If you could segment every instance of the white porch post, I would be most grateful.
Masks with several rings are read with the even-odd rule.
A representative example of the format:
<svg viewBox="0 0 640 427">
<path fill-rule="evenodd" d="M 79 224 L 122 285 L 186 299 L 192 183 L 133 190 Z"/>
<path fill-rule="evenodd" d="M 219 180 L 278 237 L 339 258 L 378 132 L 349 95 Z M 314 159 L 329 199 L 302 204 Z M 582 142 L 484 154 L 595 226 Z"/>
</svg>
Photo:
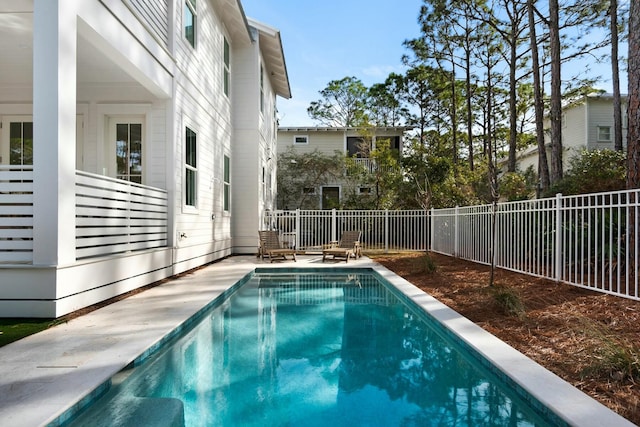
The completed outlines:
<svg viewBox="0 0 640 427">
<path fill-rule="evenodd" d="M 76 57 L 77 39 L 76 0 L 34 0 L 33 37 L 33 109 L 34 131 L 34 264 L 59 266 L 75 262 L 75 200 L 76 94 Z"/>
</svg>

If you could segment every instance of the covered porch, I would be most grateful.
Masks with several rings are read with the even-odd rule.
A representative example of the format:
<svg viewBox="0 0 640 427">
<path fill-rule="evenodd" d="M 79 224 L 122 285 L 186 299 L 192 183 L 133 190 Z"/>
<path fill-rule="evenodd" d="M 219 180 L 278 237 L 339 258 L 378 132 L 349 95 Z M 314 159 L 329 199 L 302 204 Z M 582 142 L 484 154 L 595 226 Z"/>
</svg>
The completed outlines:
<svg viewBox="0 0 640 427">
<path fill-rule="evenodd" d="M 173 239 L 170 202 L 173 130 L 173 60 L 169 54 L 171 10 L 164 10 L 165 30 L 154 31 L 130 8 L 120 1 L 12 0 L 0 2 L 0 54 L 3 58 L 0 68 L 0 316 L 56 317 L 171 275 Z"/>
</svg>

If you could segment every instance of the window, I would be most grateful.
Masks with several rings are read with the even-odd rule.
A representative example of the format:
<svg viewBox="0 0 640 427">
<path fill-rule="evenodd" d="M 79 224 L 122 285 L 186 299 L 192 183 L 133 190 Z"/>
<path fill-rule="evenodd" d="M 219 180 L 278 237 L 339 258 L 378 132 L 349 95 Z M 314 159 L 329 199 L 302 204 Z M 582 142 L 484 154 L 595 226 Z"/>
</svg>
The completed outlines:
<svg viewBox="0 0 640 427">
<path fill-rule="evenodd" d="M 184 14 L 183 16 L 184 34 L 186 39 L 191 46 L 195 48 L 196 32 L 196 0 L 185 0 Z"/>
<path fill-rule="evenodd" d="M 224 189 L 223 190 L 223 210 L 227 212 L 230 210 L 230 161 L 229 157 L 225 155 L 224 157 L 223 174 Z"/>
<path fill-rule="evenodd" d="M 303 194 L 306 195 L 315 195 L 316 193 L 316 189 L 313 187 L 304 187 L 303 190 Z"/>
<path fill-rule="evenodd" d="M 362 195 L 366 195 L 371 193 L 371 188 L 369 187 L 359 187 L 359 194 Z"/>
<path fill-rule="evenodd" d="M 611 142 L 611 127 L 607 126 L 598 126 L 598 142 Z"/>
<path fill-rule="evenodd" d="M 294 144 L 308 144 L 308 136 L 304 135 L 297 135 L 299 136 L 294 136 Z"/>
<path fill-rule="evenodd" d="M 185 145 L 185 205 L 195 207 L 197 202 L 197 142 L 196 133 L 186 126 Z"/>
<path fill-rule="evenodd" d="M 367 157 L 366 153 L 368 152 L 368 145 L 362 137 L 347 137 L 347 152 L 350 157 L 356 156 L 358 158 L 365 158 Z"/>
<path fill-rule="evenodd" d="M 335 208 L 339 208 L 340 194 L 340 187 L 322 187 L 321 204 L 321 209 L 326 210 L 334 209 Z"/>
<path fill-rule="evenodd" d="M 226 37 L 224 37 L 224 56 L 223 85 L 223 89 L 224 93 L 228 98 L 230 91 L 230 47 L 228 41 Z"/>
<path fill-rule="evenodd" d="M 33 165 L 33 122 L 10 122 L 9 129 L 9 139 L 10 143 L 9 164 L 14 165 Z"/>
<path fill-rule="evenodd" d="M 116 178 L 142 184 L 143 159 L 142 154 L 142 124 L 133 122 L 125 123 L 120 122 L 115 124 L 116 142 L 115 140 L 116 152 Z"/>
<path fill-rule="evenodd" d="M 264 111 L 264 70 L 262 64 L 260 67 L 260 77 L 259 75 L 260 83 L 260 112 L 263 113 Z"/>
</svg>

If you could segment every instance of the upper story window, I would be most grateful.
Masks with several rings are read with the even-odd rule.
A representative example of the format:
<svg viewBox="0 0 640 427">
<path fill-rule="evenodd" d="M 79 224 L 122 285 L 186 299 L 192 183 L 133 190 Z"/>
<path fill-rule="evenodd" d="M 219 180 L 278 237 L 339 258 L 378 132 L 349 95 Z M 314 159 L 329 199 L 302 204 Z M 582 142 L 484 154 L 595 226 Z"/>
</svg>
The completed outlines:
<svg viewBox="0 0 640 427">
<path fill-rule="evenodd" d="M 294 136 L 294 143 L 295 145 L 302 144 L 308 144 L 308 136 L 306 135 L 298 135 Z"/>
<path fill-rule="evenodd" d="M 260 77 L 259 75 L 260 83 L 260 112 L 263 113 L 264 111 L 264 69 L 261 63 L 260 68 Z"/>
<path fill-rule="evenodd" d="M 230 180 L 230 158 L 226 155 L 224 156 L 223 165 L 223 210 L 226 212 L 230 211 L 230 199 L 231 195 Z"/>
<path fill-rule="evenodd" d="M 224 61 L 223 74 L 223 89 L 224 93 L 228 98 L 230 91 L 230 46 L 226 37 L 224 37 L 223 57 Z"/>
<path fill-rule="evenodd" d="M 186 39 L 191 46 L 195 48 L 196 36 L 196 0 L 185 0 L 184 13 L 183 17 L 184 33 Z"/>
<path fill-rule="evenodd" d="M 598 142 L 611 142 L 611 127 L 609 126 L 598 126 L 598 133 L 597 138 L 598 136 Z"/>
<path fill-rule="evenodd" d="M 363 137 L 347 137 L 347 154 L 351 157 L 355 156 L 359 158 L 364 158 L 368 157 L 367 155 L 368 147 Z"/>
<path fill-rule="evenodd" d="M 186 127 L 185 142 L 185 205 L 195 207 L 197 202 L 197 142 L 196 133 L 188 127 Z"/>
</svg>

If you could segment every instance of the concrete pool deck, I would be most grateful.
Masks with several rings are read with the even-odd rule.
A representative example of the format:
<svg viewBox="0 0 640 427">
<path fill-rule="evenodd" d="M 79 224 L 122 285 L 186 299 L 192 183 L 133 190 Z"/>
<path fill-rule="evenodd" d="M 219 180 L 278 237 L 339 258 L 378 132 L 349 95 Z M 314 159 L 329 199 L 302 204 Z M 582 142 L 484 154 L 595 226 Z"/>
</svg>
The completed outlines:
<svg viewBox="0 0 640 427">
<path fill-rule="evenodd" d="M 322 255 L 298 256 L 298 262 L 265 262 L 251 256 L 235 256 L 210 265 L 47 330 L 0 348 L 0 424 L 10 426 L 35 426 L 46 425 L 53 422 L 81 399 L 106 382 L 144 352 L 257 267 L 292 268 L 319 268 L 346 267 L 373 268 L 467 343 L 509 374 L 513 381 L 554 411 L 569 425 L 582 426 L 634 426 L 631 423 L 537 364 L 388 270 L 365 257 L 358 260 L 322 263 Z"/>
</svg>

